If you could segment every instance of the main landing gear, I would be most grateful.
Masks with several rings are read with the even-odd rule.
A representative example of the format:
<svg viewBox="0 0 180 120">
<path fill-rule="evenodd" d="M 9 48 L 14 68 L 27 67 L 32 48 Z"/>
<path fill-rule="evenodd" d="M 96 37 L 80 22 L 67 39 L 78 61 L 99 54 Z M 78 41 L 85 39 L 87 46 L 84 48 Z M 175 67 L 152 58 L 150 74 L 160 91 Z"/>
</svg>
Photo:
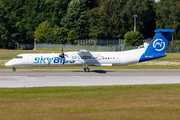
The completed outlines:
<svg viewBox="0 0 180 120">
<path fill-rule="evenodd" d="M 84 71 L 86 72 L 90 72 L 90 69 L 88 67 L 84 67 Z"/>
<path fill-rule="evenodd" d="M 16 72 L 16 70 L 14 66 L 12 70 L 14 71 L 12 72 Z"/>
<path fill-rule="evenodd" d="M 86 63 L 83 64 L 84 68 L 85 73 L 86 72 L 90 72 L 90 69 L 88 68 Z"/>
</svg>

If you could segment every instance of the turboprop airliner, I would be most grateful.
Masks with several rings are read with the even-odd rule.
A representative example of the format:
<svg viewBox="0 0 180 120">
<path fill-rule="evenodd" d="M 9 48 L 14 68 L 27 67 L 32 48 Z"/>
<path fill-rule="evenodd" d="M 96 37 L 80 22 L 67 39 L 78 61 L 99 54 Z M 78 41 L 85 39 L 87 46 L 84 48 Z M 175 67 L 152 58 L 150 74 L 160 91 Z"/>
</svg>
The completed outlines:
<svg viewBox="0 0 180 120">
<path fill-rule="evenodd" d="M 161 30 L 155 30 L 155 35 L 151 43 L 147 47 L 138 49 L 131 50 L 120 52 L 90 52 L 85 50 L 81 50 L 73 52 L 63 52 L 63 48 L 61 54 L 53 53 L 49 54 L 41 54 L 43 53 L 35 54 L 20 54 L 18 55 L 14 58 L 6 63 L 5 66 L 10 66 L 12 67 L 14 72 L 16 71 L 15 67 L 32 67 L 36 66 L 40 67 L 45 66 L 66 66 L 70 65 L 74 66 L 79 65 L 83 65 L 84 67 L 84 71 L 89 73 L 90 69 L 86 66 L 112 66 L 125 65 L 137 63 L 160 58 L 166 56 L 165 51 L 169 42 L 171 35 L 174 31 L 173 29 L 163 29 Z"/>
</svg>

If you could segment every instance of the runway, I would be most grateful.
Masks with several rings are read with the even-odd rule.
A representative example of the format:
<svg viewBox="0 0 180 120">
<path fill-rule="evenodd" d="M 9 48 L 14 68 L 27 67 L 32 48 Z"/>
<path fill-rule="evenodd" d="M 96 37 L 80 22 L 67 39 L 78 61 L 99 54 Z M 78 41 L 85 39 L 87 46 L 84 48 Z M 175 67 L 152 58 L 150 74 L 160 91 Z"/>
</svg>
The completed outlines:
<svg viewBox="0 0 180 120">
<path fill-rule="evenodd" d="M 3 88 L 8 88 L 29 87 L 34 87 L 55 86 L 93 86 L 112 85 L 129 85 L 150 84 L 179 84 L 180 82 L 180 70 L 91 70 L 91 72 L 87 73 L 82 70 L 20 70 L 18 69 L 15 73 L 11 70 L 0 70 L 0 87 Z"/>
</svg>

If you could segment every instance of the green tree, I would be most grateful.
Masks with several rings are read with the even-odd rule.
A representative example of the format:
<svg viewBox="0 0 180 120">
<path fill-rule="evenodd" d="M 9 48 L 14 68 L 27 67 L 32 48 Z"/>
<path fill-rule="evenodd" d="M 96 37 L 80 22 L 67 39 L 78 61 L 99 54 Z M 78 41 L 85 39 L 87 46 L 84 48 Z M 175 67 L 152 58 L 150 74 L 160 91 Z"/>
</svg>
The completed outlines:
<svg viewBox="0 0 180 120">
<path fill-rule="evenodd" d="M 0 48 L 5 48 L 5 44 L 7 40 L 7 33 L 8 33 L 7 29 L 5 25 L 5 20 L 7 23 L 6 19 L 7 20 L 6 16 L 6 12 L 4 8 L 0 2 Z"/>
<path fill-rule="evenodd" d="M 76 38 L 79 39 L 84 39 L 88 37 L 88 30 L 86 14 L 89 9 L 91 9 L 88 7 L 90 7 L 89 3 L 91 3 L 91 0 L 73 0 L 69 3 L 68 7 L 66 15 L 65 15 L 61 21 L 61 25 L 70 30 L 75 30 L 76 32 Z"/>
<path fill-rule="evenodd" d="M 55 25 L 52 31 L 53 31 L 53 43 L 60 44 L 66 44 L 67 43 L 68 35 L 69 30 L 67 28 L 63 27 L 60 28 L 56 25 Z"/>
<path fill-rule="evenodd" d="M 107 38 L 110 39 L 116 39 L 123 38 L 123 36 L 126 32 L 127 26 L 126 27 L 126 22 L 122 15 L 123 9 L 126 3 L 126 0 L 120 0 L 122 1 L 116 0 L 106 0 L 106 2 L 104 4 L 104 8 L 109 18 L 108 23 L 108 34 Z"/>
<path fill-rule="evenodd" d="M 107 38 L 108 28 L 108 17 L 103 7 L 99 8 L 95 8 L 91 10 L 89 10 L 87 14 L 88 18 L 89 30 L 89 37 L 92 39 L 100 39 Z"/>
<path fill-rule="evenodd" d="M 134 24 L 133 14 L 134 15 L 138 15 L 137 22 L 137 31 L 141 32 L 146 38 L 155 36 L 154 35 L 155 23 L 155 7 L 154 9 L 155 1 L 153 0 L 128 0 L 123 8 L 123 10 L 121 14 L 124 22 L 125 27 L 124 25 L 125 30 L 129 31 L 133 30 Z"/>
<path fill-rule="evenodd" d="M 68 36 L 67 41 L 73 45 L 74 44 L 75 44 L 76 37 L 76 33 L 75 30 L 71 30 L 68 32 Z"/>
<path fill-rule="evenodd" d="M 180 41 L 175 41 L 172 46 L 173 47 L 180 47 Z"/>
<path fill-rule="evenodd" d="M 13 16 L 17 19 L 13 19 L 13 27 L 14 25 L 17 29 L 16 30 L 18 34 L 15 38 L 16 38 L 19 43 L 32 43 L 34 38 L 33 37 L 35 29 L 41 23 L 45 20 L 47 20 L 53 25 L 60 25 L 60 21 L 66 12 L 67 8 L 67 6 L 71 0 L 2 0 L 4 5 L 7 10 L 8 13 L 13 14 Z"/>
<path fill-rule="evenodd" d="M 142 39 L 144 38 L 142 34 L 139 32 L 137 31 L 133 32 L 135 31 L 132 31 L 128 32 L 124 35 L 125 43 L 126 46 L 138 46 L 142 44 Z"/>
<path fill-rule="evenodd" d="M 24 27 L 25 25 L 21 23 L 21 20 L 24 16 L 27 8 L 28 7 L 24 5 L 24 0 L 2 0 L 2 2 L 5 8 L 10 15 L 10 21 L 12 21 L 8 23 L 8 26 L 13 26 L 14 28 L 18 28 L 16 29 L 11 29 L 13 30 L 8 29 L 9 31 L 10 36 L 14 36 L 15 37 L 10 39 L 12 39 L 19 43 L 28 42 L 26 41 L 27 39 L 28 38 L 24 37 L 26 32 L 28 31 L 24 29 Z M 17 32 L 17 34 L 13 34 L 15 33 Z"/>
<path fill-rule="evenodd" d="M 40 24 L 39 25 L 36 29 L 34 36 L 38 43 L 47 43 L 51 42 L 52 36 L 52 29 L 53 29 L 51 25 L 48 21 L 45 21 Z"/>
<path fill-rule="evenodd" d="M 157 4 L 156 15 L 156 29 L 173 29 L 175 30 L 174 34 L 175 38 L 174 36 L 175 39 L 180 39 L 180 17 L 179 19 L 180 11 L 180 2 L 160 2 Z"/>
<path fill-rule="evenodd" d="M 138 15 L 137 22 L 137 30 L 144 34 L 146 38 L 147 37 L 153 37 L 154 33 L 155 25 L 155 1 L 153 0 L 97 0 L 99 5 L 102 6 L 104 6 L 105 11 L 109 18 L 108 25 L 109 25 L 108 28 L 107 38 L 110 39 L 116 39 L 123 38 L 124 34 L 128 31 L 134 30 L 133 29 L 134 21 L 133 16 L 134 14 Z"/>
<path fill-rule="evenodd" d="M 16 42 L 16 36 L 18 35 L 17 30 L 15 26 L 13 21 L 14 17 L 14 14 L 9 14 L 6 10 L 4 6 L 0 0 L 0 48 L 5 48 L 5 44 L 9 42 Z"/>
<path fill-rule="evenodd" d="M 160 2 L 171 2 L 180 1 L 180 0 L 160 0 Z"/>
</svg>

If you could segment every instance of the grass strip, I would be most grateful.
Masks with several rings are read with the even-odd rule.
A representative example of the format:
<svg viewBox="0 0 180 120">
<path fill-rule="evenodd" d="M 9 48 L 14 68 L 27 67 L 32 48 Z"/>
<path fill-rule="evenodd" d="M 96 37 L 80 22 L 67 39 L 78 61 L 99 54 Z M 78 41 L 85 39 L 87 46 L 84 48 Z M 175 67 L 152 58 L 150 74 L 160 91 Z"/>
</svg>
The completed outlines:
<svg viewBox="0 0 180 120">
<path fill-rule="evenodd" d="M 180 84 L 171 84 L 167 85 L 140 85 L 118 86 L 102 86 L 68 87 L 48 87 L 26 88 L 0 88 L 0 119 L 11 119 L 15 120 L 24 119 L 30 120 L 35 119 L 53 119 L 51 120 L 60 119 L 70 119 L 74 120 L 85 119 L 94 119 L 98 120 L 111 119 L 125 119 L 129 120 L 150 119 L 180 119 L 180 102 L 180 98 L 179 94 L 180 88 Z"/>
</svg>

